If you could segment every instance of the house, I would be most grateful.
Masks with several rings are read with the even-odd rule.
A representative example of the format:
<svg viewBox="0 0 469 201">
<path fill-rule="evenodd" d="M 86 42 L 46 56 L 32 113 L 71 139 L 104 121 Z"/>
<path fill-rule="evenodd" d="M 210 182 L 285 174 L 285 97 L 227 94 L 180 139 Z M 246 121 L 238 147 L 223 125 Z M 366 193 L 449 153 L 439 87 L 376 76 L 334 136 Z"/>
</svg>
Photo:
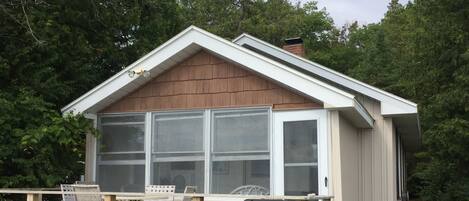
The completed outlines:
<svg viewBox="0 0 469 201">
<path fill-rule="evenodd" d="M 299 38 L 288 40 L 283 50 L 246 33 L 231 41 L 191 26 L 129 66 L 63 108 L 62 113 L 81 113 L 93 120 L 102 133 L 100 139 L 88 135 L 86 149 L 86 180 L 99 183 L 103 191 L 143 191 L 144 185 L 153 184 L 175 184 L 179 193 L 188 185 L 198 186 L 198 192 L 217 194 L 227 194 L 240 187 L 248 185 L 256 185 L 273 195 L 304 195 L 312 193 L 333 196 L 335 201 L 389 201 L 406 199 L 406 157 L 417 150 L 420 143 L 420 130 L 416 103 L 409 101 L 346 76 L 304 58 L 304 49 Z"/>
</svg>

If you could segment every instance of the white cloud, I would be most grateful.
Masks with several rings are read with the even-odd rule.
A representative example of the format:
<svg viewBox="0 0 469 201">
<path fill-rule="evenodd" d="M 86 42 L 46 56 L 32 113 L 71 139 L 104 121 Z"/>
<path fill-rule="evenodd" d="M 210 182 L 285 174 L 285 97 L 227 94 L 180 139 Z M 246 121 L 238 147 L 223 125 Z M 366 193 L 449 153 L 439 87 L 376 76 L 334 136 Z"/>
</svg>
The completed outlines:
<svg viewBox="0 0 469 201">
<path fill-rule="evenodd" d="M 357 21 L 361 24 L 378 23 L 383 17 L 391 0 L 317 0 L 319 9 L 325 8 L 330 15 L 334 20 L 335 24 L 339 27 L 346 23 Z M 405 4 L 409 0 L 400 0 L 401 3 Z M 299 0 L 303 3 L 310 1 L 308 0 Z M 294 0 L 292 2 L 297 2 L 298 0 Z"/>
</svg>

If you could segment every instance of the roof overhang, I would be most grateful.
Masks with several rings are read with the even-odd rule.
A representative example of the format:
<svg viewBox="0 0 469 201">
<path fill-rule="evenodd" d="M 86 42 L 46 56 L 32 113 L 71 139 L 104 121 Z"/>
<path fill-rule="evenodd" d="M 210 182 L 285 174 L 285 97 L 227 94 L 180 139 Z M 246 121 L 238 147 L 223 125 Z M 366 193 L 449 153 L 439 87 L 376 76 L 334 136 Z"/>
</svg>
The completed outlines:
<svg viewBox="0 0 469 201">
<path fill-rule="evenodd" d="M 95 113 L 122 97 L 131 92 L 172 66 L 182 61 L 202 49 L 206 50 L 218 56 L 248 69 L 277 82 L 308 97 L 322 102 L 326 109 L 339 110 L 350 115 L 355 117 L 354 122 L 357 122 L 357 126 L 369 128 L 373 126 L 373 119 L 355 99 L 353 95 L 293 69 L 215 35 L 194 26 L 191 26 L 186 29 L 171 39 L 88 92 L 63 108 L 62 113 Z M 149 70 L 151 75 L 148 79 L 141 76 L 129 77 L 127 73 L 130 70 L 139 70 L 138 69 Z"/>
<path fill-rule="evenodd" d="M 420 149 L 422 142 L 421 143 L 422 138 L 421 135 L 419 118 L 418 114 L 405 114 L 401 115 L 397 115 L 392 117 L 394 125 L 396 126 L 396 131 L 400 136 L 404 147 L 406 151 L 411 152 L 416 152 Z"/>
<path fill-rule="evenodd" d="M 352 78 L 328 68 L 316 63 L 291 53 L 248 34 L 243 34 L 232 41 L 241 46 L 247 47 L 250 49 L 254 49 L 263 53 L 263 55 L 267 55 L 302 69 L 302 72 L 307 72 L 308 75 L 319 78 L 327 82 L 333 83 L 341 88 L 359 93 L 379 101 L 381 106 L 381 115 L 388 117 L 392 117 L 398 131 L 404 136 L 403 140 L 407 142 L 407 147 L 420 145 L 420 125 L 418 119 L 418 115 L 417 104 L 405 99 L 367 84 Z"/>
</svg>

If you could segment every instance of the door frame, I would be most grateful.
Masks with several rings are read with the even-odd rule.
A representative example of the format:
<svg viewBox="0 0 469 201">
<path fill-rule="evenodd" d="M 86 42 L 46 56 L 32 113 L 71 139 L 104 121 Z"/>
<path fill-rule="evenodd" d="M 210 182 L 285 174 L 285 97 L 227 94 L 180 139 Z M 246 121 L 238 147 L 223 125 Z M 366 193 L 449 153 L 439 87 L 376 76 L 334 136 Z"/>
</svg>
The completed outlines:
<svg viewBox="0 0 469 201">
<path fill-rule="evenodd" d="M 327 116 L 327 111 L 323 109 L 318 110 L 307 110 L 285 111 L 273 111 L 273 136 L 272 162 L 273 166 L 272 169 L 274 177 L 272 177 L 273 182 L 272 195 L 284 195 L 284 145 L 283 122 L 294 121 L 317 120 L 318 136 L 318 190 L 319 195 L 328 195 L 330 183 L 329 170 L 329 160 Z M 325 184 L 327 179 L 327 185 Z"/>
</svg>

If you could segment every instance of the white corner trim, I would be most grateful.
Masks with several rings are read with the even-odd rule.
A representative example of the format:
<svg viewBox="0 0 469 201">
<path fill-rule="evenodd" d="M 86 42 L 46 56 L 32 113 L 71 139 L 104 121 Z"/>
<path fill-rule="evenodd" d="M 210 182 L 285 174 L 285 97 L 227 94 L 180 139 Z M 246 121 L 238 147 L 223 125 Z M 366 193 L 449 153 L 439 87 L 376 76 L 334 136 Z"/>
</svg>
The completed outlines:
<svg viewBox="0 0 469 201">
<path fill-rule="evenodd" d="M 288 62 L 313 73 L 328 80 L 332 81 L 342 86 L 363 94 L 370 97 L 381 101 L 381 111 L 382 115 L 410 114 L 417 113 L 417 104 L 405 99 L 385 91 L 362 82 L 352 78 L 316 63 L 291 53 L 248 34 L 244 33 L 232 41 L 240 45 L 246 44 L 272 55 L 273 56 Z"/>
<path fill-rule="evenodd" d="M 348 93 L 279 63 L 258 54 L 215 35 L 193 26 L 191 26 L 121 71 L 63 108 L 62 113 L 76 112 L 80 113 L 85 112 L 93 106 L 99 103 L 133 82 L 137 82 L 138 78 L 131 78 L 127 75 L 127 71 L 137 66 L 145 70 L 152 70 L 179 52 L 193 44 L 200 46 L 228 60 L 232 61 L 279 82 L 300 92 L 324 103 L 329 108 L 334 108 L 355 107 L 355 103 L 354 96 Z"/>
</svg>

